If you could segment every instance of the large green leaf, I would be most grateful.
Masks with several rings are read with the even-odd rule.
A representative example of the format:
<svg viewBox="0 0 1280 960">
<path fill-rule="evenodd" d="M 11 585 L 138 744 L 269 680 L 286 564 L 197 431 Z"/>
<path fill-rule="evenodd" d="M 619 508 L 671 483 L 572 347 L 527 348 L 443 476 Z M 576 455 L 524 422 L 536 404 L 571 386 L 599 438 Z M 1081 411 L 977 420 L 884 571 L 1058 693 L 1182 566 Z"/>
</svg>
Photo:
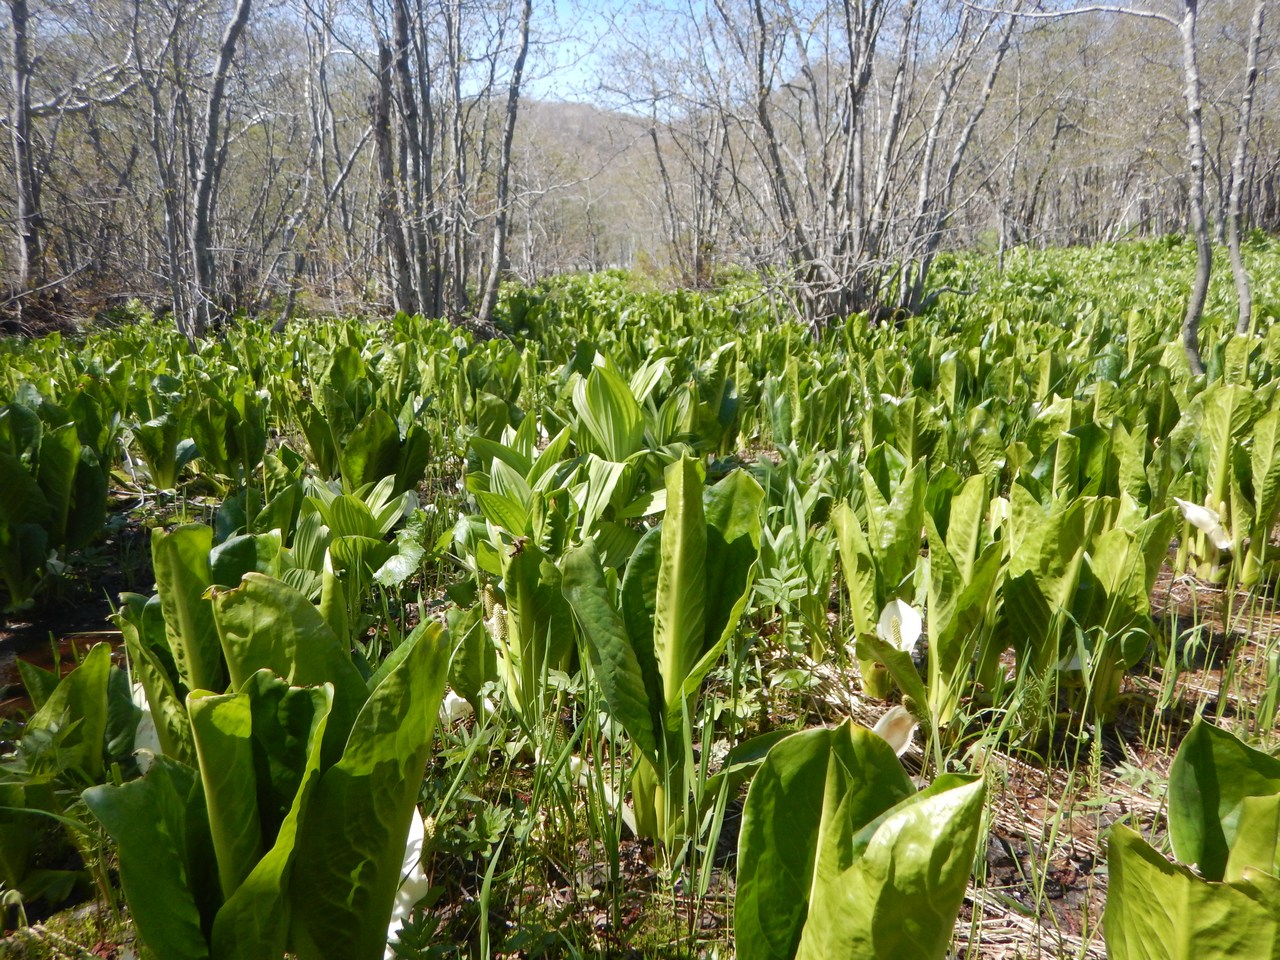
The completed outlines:
<svg viewBox="0 0 1280 960">
<path fill-rule="evenodd" d="M 106 516 L 108 489 L 107 475 L 98 458 L 90 448 L 83 446 L 79 452 L 79 465 L 76 471 L 71 503 L 66 522 L 64 541 L 67 546 L 74 549 L 87 545 L 103 528 Z"/>
<path fill-rule="evenodd" d="M 654 651 L 654 625 L 657 584 L 661 559 L 661 526 L 651 529 L 643 535 L 628 560 L 620 591 L 620 613 L 627 630 L 631 645 L 645 682 L 651 704 L 666 704 L 664 688 Z"/>
<path fill-rule="evenodd" d="M 704 505 L 707 534 L 705 577 L 707 587 L 704 650 L 709 650 L 724 643 L 736 627 L 747 599 L 754 565 L 759 555 L 761 538 L 760 509 L 765 492 L 746 471 L 737 470 L 705 492 Z"/>
<path fill-rule="evenodd" d="M 665 470 L 665 483 L 668 493 L 667 508 L 661 527 L 661 546 L 655 605 L 653 639 L 654 654 L 662 681 L 669 729 L 682 710 L 682 690 L 685 679 L 703 655 L 706 645 L 707 565 L 707 526 L 703 503 L 703 480 L 698 461 L 685 457 Z"/>
<path fill-rule="evenodd" d="M 178 415 L 172 412 L 166 412 L 161 416 L 136 426 L 133 432 L 141 455 L 148 467 L 153 485 L 159 490 L 171 490 L 175 488 L 180 468 L 178 462 L 181 437 L 182 422 Z"/>
<path fill-rule="evenodd" d="M 208 824 L 200 822 L 203 812 L 198 778 L 193 770 L 163 755 L 157 758 L 145 777 L 119 786 L 107 785 L 88 788 L 82 799 L 118 845 L 121 881 L 139 936 L 152 953 L 167 960 L 196 960 L 210 956 L 202 928 L 203 916 L 211 917 L 216 907 L 217 887 L 216 870 L 207 836 Z M 209 856 L 199 855 L 207 848 Z"/>
<path fill-rule="evenodd" d="M 1095 539 L 1086 555 L 1087 577 L 1082 575 L 1073 610 L 1077 622 L 1086 628 L 1099 627 L 1107 636 L 1115 636 L 1135 626 L 1149 627 L 1150 610 L 1146 582 L 1146 568 L 1137 537 L 1126 530 L 1113 528 Z"/>
<path fill-rule="evenodd" d="M 1003 589 L 1002 617 L 1007 633 L 1005 641 L 1016 649 L 1020 664 L 1027 664 L 1034 675 L 1043 676 L 1060 661 L 1059 639 L 1062 626 L 1079 584 L 1087 540 L 1086 502 L 1080 499 L 1061 510 L 1045 515 L 1041 507 L 1019 483 L 1013 487 L 1013 518 L 1014 536 Z"/>
<path fill-rule="evenodd" d="M 385 410 L 374 409 L 369 411 L 351 434 L 344 439 L 339 452 L 340 466 L 344 487 L 350 491 L 396 473 L 399 441 L 398 429 L 394 420 Z"/>
<path fill-rule="evenodd" d="M 535 716 L 540 715 L 547 691 L 542 680 L 547 670 L 568 670 L 573 650 L 572 615 L 562 592 L 560 571 L 540 549 L 529 542 L 521 547 L 503 554 L 503 589 L 506 601 L 506 632 L 499 644 L 499 666 L 514 705 L 522 712 L 532 710 Z"/>
<path fill-rule="evenodd" d="M 342 957 L 346 960 L 375 960 L 383 954 L 410 822 L 431 747 L 433 729 L 442 698 L 450 650 L 441 626 L 434 624 L 409 636 L 397 651 L 398 661 L 370 695 L 354 725 L 341 760 L 322 775 L 297 835 L 298 855 L 289 892 L 293 949 L 301 960 Z"/>
<path fill-rule="evenodd" d="M 225 676 L 221 662 L 222 654 L 210 604 L 204 595 L 212 583 L 210 556 L 212 545 L 212 529 L 202 524 L 187 524 L 166 533 L 158 528 L 153 530 L 151 543 L 153 564 L 169 645 L 182 682 L 189 690 L 202 689 L 218 692 L 225 688 Z"/>
<path fill-rule="evenodd" d="M 929 712 L 930 699 L 909 651 L 904 650 L 875 634 L 858 637 L 855 649 L 860 660 L 877 662 L 884 665 L 903 694 L 913 715 L 927 725 L 934 723 Z"/>
<path fill-rule="evenodd" d="M 744 809 L 739 840 L 734 926 L 736 953 L 741 960 L 791 960 L 799 947 L 817 885 L 836 878 L 817 873 L 820 854 L 842 869 L 849 865 L 854 834 L 915 791 L 893 750 L 881 737 L 848 721 L 837 728 L 801 731 L 772 747 L 752 782 Z"/>
<path fill-rule="evenodd" d="M 248 693 L 217 696 L 194 690 L 187 701 L 223 898 L 230 898 L 263 855 L 262 830 L 258 814 L 258 786 L 255 773 L 251 705 Z"/>
<path fill-rule="evenodd" d="M 942 423 L 937 411 L 920 395 L 912 395 L 897 406 L 893 413 L 894 427 L 894 444 L 910 464 L 931 455 L 942 435 Z"/>
<path fill-rule="evenodd" d="M 329 550 L 330 566 L 334 573 L 342 579 L 351 614 L 358 613 L 359 606 L 371 588 L 374 575 L 395 553 L 395 546 L 382 539 L 362 536 L 336 536 L 330 541 Z"/>
<path fill-rule="evenodd" d="M 640 752 L 656 767 L 659 763 L 657 739 L 661 721 L 655 709 L 661 698 L 651 696 L 652 680 L 648 683 L 631 643 L 624 621 L 611 603 L 603 571 L 594 545 L 588 541 L 585 545 L 570 551 L 564 559 L 562 588 L 586 639 L 593 673 L 605 696 L 610 714 L 623 726 Z"/>
<path fill-rule="evenodd" d="M 159 607 L 158 597 L 145 605 L 141 602 L 129 603 L 127 597 L 115 619 L 122 632 L 130 659 L 133 680 L 143 686 L 163 754 L 193 766 L 196 760 L 189 719 L 184 703 L 186 689 L 176 677 L 176 669 L 172 665 L 172 657 L 165 643 L 162 617 L 159 628 L 149 630 L 148 618 L 156 617 Z"/>
<path fill-rule="evenodd" d="M 832 510 L 832 520 L 835 526 L 841 566 L 849 595 L 851 614 L 857 635 L 865 636 L 873 633 L 879 614 L 876 580 L 876 569 L 870 546 L 854 513 L 847 503 L 842 502 Z"/>
<path fill-rule="evenodd" d="M 26 791 L 23 785 L 16 783 L 0 783 L 0 816 L 0 883 L 9 889 L 17 889 L 26 877 L 41 837 L 39 812 L 27 810 Z"/>
<path fill-rule="evenodd" d="M 279 958 L 286 950 L 290 913 L 286 896 L 297 852 L 295 839 L 320 775 L 321 746 L 332 698 L 332 687 L 295 688 L 266 671 L 259 671 L 244 688 L 252 709 L 254 756 L 259 799 L 258 814 L 269 847 L 218 912 L 211 932 L 214 957 L 239 960 Z"/>
<path fill-rule="evenodd" d="M 1229 882 L 1243 881 L 1254 872 L 1261 872 L 1280 878 L 1280 793 L 1269 796 L 1243 797 L 1236 825 L 1236 837 L 1229 854 L 1223 878 Z"/>
<path fill-rule="evenodd" d="M 53 512 L 39 485 L 18 457 L 6 452 L 0 452 L 0 489 L 5 490 L 5 496 L 0 498 L 0 527 L 10 527 L 25 523 L 44 524 L 51 520 Z"/>
<path fill-rule="evenodd" d="M 917 461 L 904 476 L 887 503 L 883 501 L 869 475 L 864 475 L 864 491 L 867 497 L 867 538 L 874 556 L 882 598 L 887 601 L 896 593 L 918 563 L 927 489 L 925 465 Z"/>
<path fill-rule="evenodd" d="M 630 464 L 603 460 L 593 455 L 589 455 L 586 462 L 586 472 L 585 493 L 582 511 L 582 528 L 587 531 L 592 530 L 604 511 L 613 500 L 616 492 L 629 470 L 633 469 Z"/>
<path fill-rule="evenodd" d="M 394 489 L 396 493 L 411 490 L 422 480 L 431 461 L 432 452 L 428 430 L 415 423 L 410 425 L 399 445 L 395 473 L 395 484 Z"/>
<path fill-rule="evenodd" d="M 493 524 L 516 535 L 523 535 L 527 533 L 528 521 L 528 511 L 515 499 L 499 494 L 484 490 L 474 493 L 482 516 Z"/>
<path fill-rule="evenodd" d="M 489 473 L 493 460 L 498 459 L 504 462 L 523 477 L 527 477 L 532 467 L 532 461 L 512 446 L 478 436 L 473 436 L 468 439 L 469 448 L 480 458 L 482 468 L 481 473 Z M 473 474 L 468 470 L 468 479 Z"/>
<path fill-rule="evenodd" d="M 1237 440 L 1249 430 L 1258 412 L 1257 403 L 1250 387 L 1218 383 L 1209 388 L 1198 398 L 1200 415 L 1200 439 L 1211 507 L 1216 510 L 1219 503 L 1225 501 L 1229 495 L 1228 483 L 1233 448 Z"/>
<path fill-rule="evenodd" d="M 61 681 L 61 674 L 19 658 L 15 661 L 22 684 L 27 696 L 31 700 L 33 708 L 38 711 Z"/>
<path fill-rule="evenodd" d="M 490 486 L 493 492 L 512 500 L 523 509 L 527 511 L 532 502 L 532 490 L 522 474 L 501 460 L 497 460 L 493 463 L 490 473 Z"/>
<path fill-rule="evenodd" d="M 302 403 L 297 409 L 297 422 L 307 442 L 307 446 L 318 471 L 323 477 L 330 478 L 337 474 L 339 469 L 339 454 L 333 426 L 318 407 L 309 403 Z"/>
<path fill-rule="evenodd" d="M 1229 733 L 1203 721 L 1198 721 L 1183 741 L 1170 769 L 1169 790 L 1169 831 L 1174 853 L 1180 862 L 1196 865 L 1207 879 L 1217 881 L 1223 878 L 1231 849 L 1236 841 L 1244 800 L 1249 797 L 1280 794 L 1280 759 L 1252 748 Z"/>
<path fill-rule="evenodd" d="M 1280 410 L 1272 410 L 1254 423 L 1253 440 L 1250 450 L 1250 462 L 1255 509 L 1262 526 L 1254 531 L 1254 536 L 1266 538 L 1270 524 L 1280 510 Z"/>
<path fill-rule="evenodd" d="M 281 568 L 280 556 L 283 546 L 281 530 L 274 530 L 266 533 L 246 534 L 233 536 L 214 546 L 210 553 L 210 574 L 212 583 L 225 587 L 235 587 L 244 574 L 253 571 L 276 576 Z"/>
<path fill-rule="evenodd" d="M 1280 410 L 1273 410 L 1255 422 L 1248 460 L 1253 499 L 1251 539 L 1241 574 L 1242 582 L 1248 585 L 1256 584 L 1263 574 L 1263 563 L 1269 542 L 1271 531 L 1280 512 Z M 1238 541 L 1241 535 L 1240 522 L 1244 512 L 1234 505 L 1241 498 L 1239 477 L 1232 482 L 1232 503 L 1233 534 Z"/>
<path fill-rule="evenodd" d="M 94 783 L 102 778 L 104 767 L 103 759 L 108 712 L 108 681 L 110 666 L 110 644 L 100 643 L 94 646 L 76 668 L 55 687 L 24 727 L 22 749 L 33 775 L 38 777 L 69 776 L 82 783 Z"/>
<path fill-rule="evenodd" d="M 649 657 L 652 661 L 652 642 L 654 610 L 661 553 L 661 525 L 651 528 L 643 534 L 627 560 L 622 579 L 620 595 L 620 608 L 634 641 L 646 640 L 649 647 Z"/>
<path fill-rule="evenodd" d="M 75 480 L 80 462 L 81 445 L 74 423 L 67 423 L 44 433 L 40 446 L 37 480 L 52 510 L 48 531 L 51 544 L 60 545 L 66 541 L 67 522 L 76 488 Z"/>
<path fill-rule="evenodd" d="M 52 515 L 51 509 L 35 480 L 16 456 L 0 451 L 0 488 L 6 492 L 0 499 L 0 575 L 9 591 L 5 612 L 25 607 L 43 578 L 50 545 L 48 535 L 43 525 Z"/>
<path fill-rule="evenodd" d="M 628 385 L 617 373 L 607 367 L 597 366 L 575 386 L 573 401 L 576 412 L 607 460 L 622 462 L 642 447 L 644 433 L 643 414 Z"/>
<path fill-rule="evenodd" d="M 112 665 L 108 672 L 106 703 L 107 716 L 104 733 L 104 767 L 116 762 L 128 766 L 133 758 L 137 728 L 142 715 L 141 709 L 135 705 L 128 674 L 122 668 Z"/>
<path fill-rule="evenodd" d="M 836 877 L 825 877 L 815 888 L 797 958 L 857 957 L 878 960 L 940 960 L 947 955 L 957 914 L 963 901 L 979 839 L 985 793 L 984 781 L 958 778 L 938 782 L 929 789 L 904 800 L 854 838 L 855 861 Z"/>
<path fill-rule="evenodd" d="M 1229 884 L 1208 882 L 1185 867 L 1171 863 L 1133 831 L 1119 825 L 1112 829 L 1108 843 L 1108 890 L 1103 922 L 1108 957 L 1112 960 L 1260 960 L 1280 959 L 1280 895 L 1275 882 Z"/>
<path fill-rule="evenodd" d="M 973 569 L 982 551 L 982 531 L 987 508 L 987 485 L 984 477 L 976 475 L 969 478 L 951 499 L 946 534 L 946 545 L 964 582 L 973 580 Z"/>
<path fill-rule="evenodd" d="M 233 689 L 239 691 L 257 670 L 268 669 L 294 686 L 315 686 L 328 682 L 334 686 L 333 706 L 326 730 L 324 749 L 326 763 L 335 761 L 368 693 L 364 680 L 345 649 L 318 611 L 305 596 L 284 583 L 257 573 L 246 574 L 238 588 L 213 591 L 213 610 L 219 636 L 226 654 Z"/>
</svg>

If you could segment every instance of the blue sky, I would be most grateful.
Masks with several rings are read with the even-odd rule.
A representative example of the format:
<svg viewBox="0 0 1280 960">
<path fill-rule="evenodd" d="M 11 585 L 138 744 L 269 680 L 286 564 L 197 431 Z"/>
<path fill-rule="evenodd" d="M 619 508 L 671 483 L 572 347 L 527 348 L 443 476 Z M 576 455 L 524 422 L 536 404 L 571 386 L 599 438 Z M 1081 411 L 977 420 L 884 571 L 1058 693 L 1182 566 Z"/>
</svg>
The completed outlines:
<svg viewBox="0 0 1280 960">
<path fill-rule="evenodd" d="M 529 63 L 529 76 L 524 91 L 529 96 L 540 99 L 592 102 L 598 99 L 596 89 L 602 77 L 607 76 L 607 53 L 626 34 L 661 32 L 662 8 L 671 9 L 683 5 L 682 0 L 648 0 L 644 4 L 631 0 L 536 0 L 533 12 L 537 45 Z"/>
</svg>

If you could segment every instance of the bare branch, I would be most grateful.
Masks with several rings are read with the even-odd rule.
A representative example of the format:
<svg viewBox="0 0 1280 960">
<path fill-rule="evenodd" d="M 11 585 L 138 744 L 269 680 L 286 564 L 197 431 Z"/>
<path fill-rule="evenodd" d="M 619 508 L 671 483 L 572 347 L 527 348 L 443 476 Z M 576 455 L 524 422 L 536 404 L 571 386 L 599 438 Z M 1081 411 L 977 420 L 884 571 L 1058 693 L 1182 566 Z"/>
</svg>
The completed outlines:
<svg viewBox="0 0 1280 960">
<path fill-rule="evenodd" d="M 966 7 L 985 13 L 1019 17 L 1025 19 L 1054 20 L 1070 16 L 1089 14 L 1104 14 L 1121 15 L 1160 21 L 1177 28 L 1179 24 L 1178 20 L 1159 11 L 1105 4 L 1096 4 L 1079 7 L 1073 7 L 1058 11 L 1027 11 L 998 7 L 990 7 L 967 0 L 961 0 Z"/>
</svg>

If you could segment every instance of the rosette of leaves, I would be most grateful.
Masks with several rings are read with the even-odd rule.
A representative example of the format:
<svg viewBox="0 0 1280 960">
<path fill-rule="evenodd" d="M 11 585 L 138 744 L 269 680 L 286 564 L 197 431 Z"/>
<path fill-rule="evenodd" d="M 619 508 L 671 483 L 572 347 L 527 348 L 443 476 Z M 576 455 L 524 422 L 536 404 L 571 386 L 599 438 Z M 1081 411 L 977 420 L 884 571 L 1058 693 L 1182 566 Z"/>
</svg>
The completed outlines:
<svg viewBox="0 0 1280 960">
<path fill-rule="evenodd" d="M 7 613 L 28 606 L 47 572 L 51 551 L 79 548 L 89 543 L 105 522 L 107 487 L 106 469 L 92 448 L 83 443 L 71 414 L 52 404 L 31 387 L 19 390 L 19 399 L 0 407 L 0 524 L 0 576 L 8 593 L 4 608 Z"/>
<path fill-rule="evenodd" d="M 366 681 L 352 661 L 349 650 L 307 598 L 278 580 L 250 572 L 235 589 L 212 591 L 212 620 L 231 684 L 227 691 L 193 689 L 181 705 L 189 732 L 188 761 L 159 755 L 141 780 L 87 789 L 84 800 L 119 846 L 121 881 L 142 941 L 157 955 L 176 960 L 210 957 L 279 958 L 286 950 L 305 960 L 336 956 L 367 960 L 382 956 L 401 872 L 405 847 L 443 693 L 450 651 L 441 626 L 434 622 L 421 624 Z M 159 704 L 148 692 L 154 714 L 174 706 L 172 688 Z"/>
<path fill-rule="evenodd" d="M 864 693 L 877 698 L 887 697 L 894 686 L 883 650 L 877 649 L 877 627 L 882 612 L 892 600 L 905 598 L 910 602 L 916 591 L 915 576 L 920 557 L 921 534 L 925 515 L 927 484 L 923 461 L 903 471 L 895 482 L 885 475 L 878 479 L 869 471 L 863 475 L 864 508 L 862 517 L 847 503 L 839 503 L 832 511 L 841 566 L 848 592 Z"/>
<path fill-rule="evenodd" d="M 1273 960 L 1280 957 L 1280 759 L 1251 747 L 1227 732 L 1199 720 L 1183 741 L 1170 772 L 1168 803 L 1169 835 L 1177 862 L 1172 863 L 1134 831 L 1122 825 L 1112 829 L 1108 844 L 1108 897 L 1103 919 L 1108 955 L 1113 960 L 1165 960 L 1171 958 Z"/>
<path fill-rule="evenodd" d="M 869 960 L 939 960 L 946 954 L 974 860 L 981 829 L 985 784 L 977 777 L 947 774 L 917 792 L 891 745 L 877 733 L 847 721 L 839 727 L 800 731 L 774 744 L 753 779 L 744 809 L 739 843 L 734 918 L 735 947 L 740 960 L 853 957 Z"/>
<path fill-rule="evenodd" d="M 563 592 L 585 636 L 591 674 L 603 691 L 610 715 L 627 731 L 638 760 L 631 785 L 638 829 L 642 835 L 659 839 L 671 853 L 683 828 L 689 799 L 684 760 L 692 744 L 689 715 L 703 679 L 722 655 L 747 602 L 760 543 L 760 505 L 764 492 L 749 475 L 737 471 L 707 490 L 699 462 L 685 458 L 666 469 L 667 507 L 662 523 L 643 536 L 628 564 L 620 585 L 602 565 L 598 549 L 590 541 L 568 552 L 563 562 Z"/>
</svg>

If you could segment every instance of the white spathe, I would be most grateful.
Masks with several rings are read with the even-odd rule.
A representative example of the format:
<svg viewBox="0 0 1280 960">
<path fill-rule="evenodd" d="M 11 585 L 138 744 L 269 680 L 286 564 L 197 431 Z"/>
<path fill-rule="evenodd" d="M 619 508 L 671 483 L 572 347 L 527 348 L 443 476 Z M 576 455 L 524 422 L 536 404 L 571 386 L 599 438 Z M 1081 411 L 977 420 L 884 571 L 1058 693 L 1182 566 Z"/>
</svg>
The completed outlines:
<svg viewBox="0 0 1280 960">
<path fill-rule="evenodd" d="M 135 706 L 141 711 L 135 731 L 134 751 L 139 770 L 144 774 L 148 771 L 155 757 L 163 753 L 152 713 L 142 684 L 134 682 L 131 686 L 131 697 Z"/>
<path fill-rule="evenodd" d="M 395 954 L 391 946 L 392 941 L 396 939 L 401 928 L 411 914 L 414 907 L 429 891 L 430 885 L 421 862 L 422 851 L 426 835 L 426 825 L 419 811 L 415 806 L 406 845 L 401 874 L 401 884 L 397 892 L 387 936 L 387 945 L 383 960 L 395 960 Z"/>
<path fill-rule="evenodd" d="M 873 732 L 882 737 L 894 750 L 900 757 L 910 746 L 914 732 L 918 725 L 917 719 L 903 705 L 896 705 L 883 714 L 873 728 Z"/>
<path fill-rule="evenodd" d="M 1184 517 L 1192 526 L 1205 533 L 1215 548 L 1220 551 L 1229 552 L 1233 546 L 1231 537 L 1222 524 L 1218 513 L 1206 507 L 1175 497 L 1173 499 L 1180 509 Z"/>
<path fill-rule="evenodd" d="M 439 719 L 442 724 L 449 725 L 474 713 L 472 706 L 465 698 L 450 690 L 443 699 L 439 712 Z"/>
<path fill-rule="evenodd" d="M 570 755 L 567 761 L 567 766 L 570 777 L 576 780 L 580 778 L 584 769 L 583 759 L 576 755 Z M 547 757 L 540 746 L 535 749 L 535 765 L 546 766 L 554 766 L 558 760 L 556 756 Z"/>
<path fill-rule="evenodd" d="M 877 625 L 877 634 L 880 639 L 909 654 L 913 653 L 923 631 L 923 622 L 920 613 L 902 600 L 896 599 L 887 604 L 882 612 Z"/>
</svg>

